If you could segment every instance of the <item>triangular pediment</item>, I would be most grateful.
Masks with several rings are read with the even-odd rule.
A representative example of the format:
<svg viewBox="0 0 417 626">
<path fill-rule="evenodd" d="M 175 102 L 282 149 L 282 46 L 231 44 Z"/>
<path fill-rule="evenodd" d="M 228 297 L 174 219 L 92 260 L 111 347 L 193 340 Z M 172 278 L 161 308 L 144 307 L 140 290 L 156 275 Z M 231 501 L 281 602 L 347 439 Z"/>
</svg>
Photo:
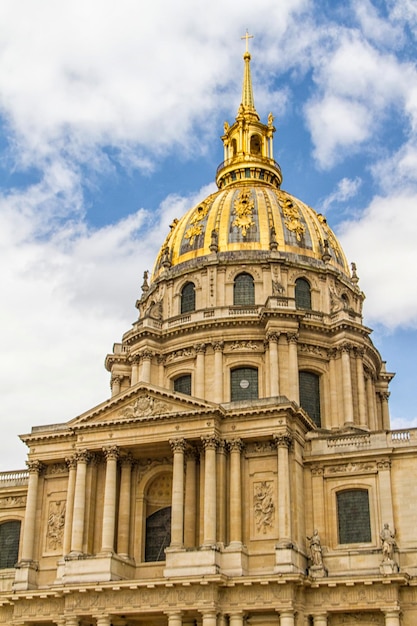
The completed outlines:
<svg viewBox="0 0 417 626">
<path fill-rule="evenodd" d="M 71 429 L 83 428 L 90 425 L 97 426 L 101 424 L 133 422 L 155 420 L 177 415 L 191 415 L 197 413 L 212 412 L 217 409 L 217 405 L 182 394 L 178 394 L 150 384 L 138 383 L 136 386 L 108 400 L 70 421 L 67 425 Z"/>
</svg>

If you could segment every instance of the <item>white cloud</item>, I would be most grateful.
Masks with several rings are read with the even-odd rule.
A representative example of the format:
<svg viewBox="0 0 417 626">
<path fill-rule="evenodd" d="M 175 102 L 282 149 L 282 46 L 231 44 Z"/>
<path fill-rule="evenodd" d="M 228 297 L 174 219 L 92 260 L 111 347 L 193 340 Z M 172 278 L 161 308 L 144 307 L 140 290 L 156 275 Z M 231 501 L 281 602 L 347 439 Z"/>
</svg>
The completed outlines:
<svg viewBox="0 0 417 626">
<path fill-rule="evenodd" d="M 325 213 L 332 209 L 335 203 L 344 202 L 355 196 L 363 181 L 358 177 L 351 179 L 344 177 L 338 183 L 334 191 L 323 200 L 320 203 L 320 210 Z"/>
<path fill-rule="evenodd" d="M 383 197 L 375 197 L 360 219 L 356 221 L 346 221 L 339 228 L 340 239 L 348 257 L 356 262 L 360 279 L 360 286 L 367 296 L 365 311 L 367 322 L 371 324 L 381 323 L 390 329 L 401 325 L 417 328 L 417 291 L 414 287 L 416 282 L 417 254 L 417 221 L 415 217 L 415 208 L 417 204 L 417 194 L 413 191 L 404 191 L 396 194 L 392 193 Z"/>
<path fill-rule="evenodd" d="M 311 133 L 317 159 L 321 167 L 329 168 L 343 160 L 347 153 L 351 154 L 363 148 L 366 141 L 372 138 L 378 143 L 378 134 L 387 118 L 388 112 L 394 107 L 397 111 L 397 117 L 408 117 L 411 126 L 415 123 L 416 105 L 417 73 L 414 66 L 393 56 L 391 52 L 382 53 L 365 38 L 363 33 L 345 28 L 330 30 L 325 48 L 318 48 L 313 60 L 314 78 L 318 91 L 305 105 L 306 122 Z"/>
</svg>

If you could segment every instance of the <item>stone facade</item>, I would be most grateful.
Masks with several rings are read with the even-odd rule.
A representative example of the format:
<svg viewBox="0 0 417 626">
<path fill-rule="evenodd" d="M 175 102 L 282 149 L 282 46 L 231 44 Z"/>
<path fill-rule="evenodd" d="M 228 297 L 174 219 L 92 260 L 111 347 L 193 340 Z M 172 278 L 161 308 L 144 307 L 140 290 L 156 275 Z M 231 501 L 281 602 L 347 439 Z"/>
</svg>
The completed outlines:
<svg viewBox="0 0 417 626">
<path fill-rule="evenodd" d="M 247 51 L 241 104 L 235 123 L 224 128 L 225 160 L 217 171 L 218 191 L 173 224 L 150 277 L 145 273 L 137 320 L 107 358 L 112 398 L 66 424 L 35 427 L 23 438 L 29 448 L 28 470 L 0 474 L 0 623 L 18 626 L 133 626 L 137 625 L 268 626 L 414 625 L 417 621 L 417 487 L 412 479 L 417 470 L 417 430 L 390 431 L 388 405 L 390 375 L 362 320 L 363 298 L 354 264 L 351 270 L 325 218 L 279 188 L 283 176 L 273 158 L 273 116 L 264 125 L 255 110 Z"/>
</svg>

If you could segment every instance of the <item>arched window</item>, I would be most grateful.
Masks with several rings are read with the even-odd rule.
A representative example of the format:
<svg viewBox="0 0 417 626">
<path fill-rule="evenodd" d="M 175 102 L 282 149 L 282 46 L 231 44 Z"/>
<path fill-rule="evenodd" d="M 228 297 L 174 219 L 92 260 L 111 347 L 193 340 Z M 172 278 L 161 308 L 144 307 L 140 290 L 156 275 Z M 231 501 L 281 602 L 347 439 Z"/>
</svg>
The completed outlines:
<svg viewBox="0 0 417 626">
<path fill-rule="evenodd" d="M 145 562 L 160 561 L 165 561 L 165 548 L 169 546 L 171 541 L 171 506 L 172 478 L 171 474 L 165 473 L 157 476 L 150 484 L 146 494 L 146 528 L 145 551 Z"/>
<path fill-rule="evenodd" d="M 320 379 L 318 375 L 314 373 L 306 371 L 299 371 L 299 385 L 300 405 L 309 415 L 319 428 L 321 425 L 320 398 Z"/>
<path fill-rule="evenodd" d="M 261 139 L 259 135 L 255 134 L 251 136 L 250 141 L 250 153 L 256 155 L 260 155 L 261 153 Z"/>
<path fill-rule="evenodd" d="M 339 544 L 356 543 L 366 543 L 371 542 L 371 529 L 370 520 L 369 497 L 368 490 L 364 489 L 354 489 L 341 491 L 337 493 L 337 508 Z"/>
<path fill-rule="evenodd" d="M 250 274 L 246 273 L 240 273 L 235 277 L 234 284 L 234 294 L 233 301 L 234 305 L 255 305 L 254 279 Z"/>
<path fill-rule="evenodd" d="M 311 295 L 310 284 L 306 279 L 302 278 L 298 278 L 295 283 L 295 298 L 296 308 L 303 309 L 311 309 Z"/>
<path fill-rule="evenodd" d="M 236 155 L 237 153 L 237 143 L 235 138 L 233 138 L 231 144 L 231 155 L 232 157 Z"/>
<path fill-rule="evenodd" d="M 0 569 L 13 568 L 18 561 L 21 521 L 8 521 L 0 524 Z"/>
<path fill-rule="evenodd" d="M 258 372 L 257 368 L 246 367 L 242 368 L 237 368 L 231 371 L 231 401 L 249 400 L 258 398 Z"/>
<path fill-rule="evenodd" d="M 190 395 L 191 395 L 191 374 L 187 374 L 177 377 L 174 381 L 174 391 L 185 394 Z"/>
<path fill-rule="evenodd" d="M 191 282 L 187 282 L 184 286 L 181 292 L 181 314 L 194 311 L 195 309 L 195 285 Z"/>
</svg>

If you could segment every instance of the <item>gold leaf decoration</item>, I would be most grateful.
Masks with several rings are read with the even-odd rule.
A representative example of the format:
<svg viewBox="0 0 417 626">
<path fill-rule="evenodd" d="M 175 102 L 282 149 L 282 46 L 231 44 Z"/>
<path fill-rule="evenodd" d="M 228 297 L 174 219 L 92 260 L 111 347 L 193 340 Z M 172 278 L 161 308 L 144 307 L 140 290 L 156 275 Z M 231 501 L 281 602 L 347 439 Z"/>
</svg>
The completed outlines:
<svg viewBox="0 0 417 626">
<path fill-rule="evenodd" d="M 284 222 L 286 227 L 289 231 L 294 232 L 298 241 L 300 241 L 305 232 L 305 226 L 300 222 L 298 209 L 294 205 L 291 200 L 287 198 L 283 204 L 283 213 L 285 218 Z"/>
<path fill-rule="evenodd" d="M 255 224 L 252 218 L 254 207 L 254 201 L 251 197 L 251 192 L 246 190 L 242 190 L 235 201 L 234 206 L 234 215 L 236 216 L 231 226 L 235 226 L 241 229 L 243 237 L 245 237 L 249 228 Z"/>
<path fill-rule="evenodd" d="M 201 223 L 206 216 L 209 211 L 209 204 L 207 203 L 199 206 L 193 213 L 190 219 L 190 226 L 185 233 L 184 237 L 189 240 L 189 245 L 192 246 L 196 237 L 198 237 L 203 231 L 203 226 Z"/>
</svg>

